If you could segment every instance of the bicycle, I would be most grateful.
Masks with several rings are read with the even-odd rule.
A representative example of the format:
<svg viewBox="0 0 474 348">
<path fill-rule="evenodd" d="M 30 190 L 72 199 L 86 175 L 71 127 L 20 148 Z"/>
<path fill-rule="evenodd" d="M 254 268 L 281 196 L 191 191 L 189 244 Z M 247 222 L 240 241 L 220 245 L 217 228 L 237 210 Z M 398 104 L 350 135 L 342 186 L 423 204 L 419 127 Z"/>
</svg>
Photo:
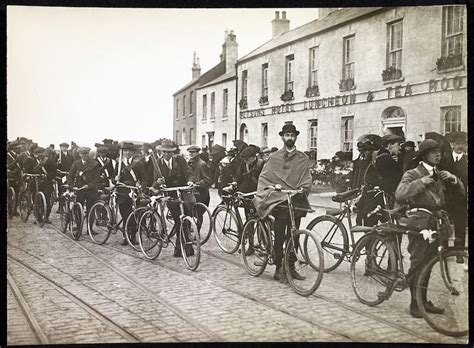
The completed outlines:
<svg viewBox="0 0 474 348">
<path fill-rule="evenodd" d="M 194 185 L 168 188 L 162 187 L 160 190 L 163 195 L 152 197 L 152 208 L 143 213 L 139 223 L 138 238 L 140 247 L 146 258 L 152 260 L 157 258 L 163 247 L 167 248 L 170 243 L 176 247 L 171 238 L 174 233 L 179 232 L 179 245 L 182 256 L 188 269 L 193 271 L 198 268 L 200 260 L 200 237 L 197 225 L 192 217 L 185 215 L 183 195 L 184 191 L 190 193 Z M 178 202 L 180 209 L 180 214 L 179 218 L 180 224 L 180 228 L 177 232 L 175 224 L 168 233 L 168 227 L 166 222 L 165 207 L 170 202 Z M 177 192 L 177 197 L 166 196 L 166 193 Z"/>
<path fill-rule="evenodd" d="M 447 247 L 449 238 L 452 233 L 446 211 L 441 210 L 431 211 L 421 208 L 413 208 L 406 213 L 414 213 L 420 211 L 432 215 L 436 218 L 436 231 L 415 229 L 403 226 L 386 223 L 375 226 L 372 232 L 361 238 L 355 246 L 351 263 L 351 277 L 353 290 L 359 301 L 370 306 L 375 306 L 390 298 L 394 291 L 400 292 L 409 287 L 410 283 L 415 282 L 416 299 L 421 313 L 426 322 L 435 330 L 448 336 L 465 336 L 468 331 L 468 314 L 467 310 L 468 296 L 468 284 L 467 249 L 461 248 Z M 427 260 L 421 268 L 420 273 L 407 274 L 404 269 L 403 257 L 399 243 L 399 239 L 403 234 L 417 236 L 421 235 L 430 242 L 438 242 L 437 253 Z M 444 314 L 428 313 L 424 305 L 429 297 L 444 309 Z M 465 263 L 458 263 L 458 258 L 462 258 Z"/>
<path fill-rule="evenodd" d="M 218 245 L 225 253 L 232 254 L 236 252 L 239 248 L 242 236 L 242 232 L 244 223 L 239 210 L 242 207 L 251 213 L 254 209 L 252 200 L 256 193 L 257 192 L 244 193 L 237 191 L 237 185 L 234 181 L 229 187 L 223 189 L 222 202 L 215 209 L 212 214 L 212 220 L 215 239 Z"/>
<path fill-rule="evenodd" d="M 333 196 L 332 200 L 341 204 L 343 208 L 337 209 L 328 209 L 325 215 L 318 216 L 308 224 L 307 229 L 315 233 L 320 241 L 324 252 L 325 266 L 324 272 L 328 273 L 334 270 L 345 260 L 349 262 L 355 245 L 355 233 L 366 233 L 371 231 L 372 227 L 362 226 L 353 226 L 352 219 L 354 208 L 352 201 L 361 195 L 361 189 L 353 189 Z M 403 206 L 400 209 L 386 210 L 389 221 L 393 222 L 395 219 L 400 218 L 403 211 Z M 368 192 L 375 192 L 374 198 L 382 195 L 385 208 L 388 205 L 386 193 L 377 186 Z M 381 215 L 381 206 L 377 206 L 373 211 L 368 213 L 367 217 L 377 214 Z M 348 229 L 343 222 L 346 217 Z"/>
<path fill-rule="evenodd" d="M 54 181 L 53 182 L 53 189 L 51 197 L 51 206 L 53 206 L 55 202 L 59 202 L 59 200 L 61 196 L 59 189 L 58 181 L 60 181 L 64 184 L 60 186 L 63 187 L 66 182 L 66 175 L 68 175 L 68 172 L 57 169 L 56 172 L 56 177 Z"/>
<path fill-rule="evenodd" d="M 46 219 L 47 204 L 45 194 L 39 190 L 39 180 L 46 177 L 44 174 L 32 174 L 24 173 L 24 185 L 20 191 L 19 200 L 20 217 L 23 222 L 27 222 L 32 210 L 33 211 L 36 223 L 41 227 L 45 225 Z"/>
<path fill-rule="evenodd" d="M 8 182 L 7 202 L 7 206 L 8 218 L 12 219 L 15 213 L 15 211 L 17 196 L 16 192 L 14 188 L 15 178 L 10 177 L 11 173 L 10 170 L 7 170 Z"/>
<path fill-rule="evenodd" d="M 324 267 L 324 260 L 323 251 L 319 242 L 314 235 L 309 230 L 296 228 L 295 217 L 295 210 L 303 210 L 309 212 L 313 212 L 311 210 L 294 207 L 291 197 L 295 194 L 305 192 L 301 189 L 295 190 L 289 190 L 281 189 L 281 185 L 276 185 L 265 188 L 286 193 L 288 205 L 284 207 L 289 211 L 291 226 L 290 234 L 287 236 L 283 259 L 287 279 L 290 285 L 297 294 L 304 296 L 309 296 L 318 288 L 322 280 Z M 243 229 L 241 243 L 241 252 L 246 270 L 251 276 L 258 276 L 262 274 L 265 269 L 267 264 L 273 264 L 275 256 L 274 245 L 274 236 L 272 225 L 268 219 L 262 220 L 256 215 L 245 222 Z M 297 273 L 302 274 L 305 279 L 301 280 L 296 279 L 291 276 L 292 258 L 296 257 L 295 267 L 298 264 Z"/>
<path fill-rule="evenodd" d="M 63 185 L 61 186 L 65 191 L 59 196 L 59 205 L 61 229 L 64 234 L 68 228 L 70 232 L 75 240 L 79 240 L 81 235 L 85 216 L 83 207 L 81 203 L 77 201 L 77 192 L 84 188 L 71 187 L 68 185 Z"/>
<path fill-rule="evenodd" d="M 105 193 L 100 196 L 100 199 L 93 204 L 88 215 L 88 232 L 90 237 L 94 243 L 101 245 L 107 241 L 111 234 L 115 234 L 120 230 L 128 244 L 132 244 L 129 238 L 127 222 L 131 222 L 133 210 L 124 222 L 122 215 L 119 220 L 119 206 L 117 202 L 118 194 L 118 188 L 126 188 L 130 189 L 130 196 L 132 200 L 132 209 L 136 202 L 137 197 L 134 191 L 140 188 L 133 186 L 129 186 L 119 182 L 111 187 L 105 187 L 104 189 Z M 136 250 L 134 244 L 132 247 Z"/>
</svg>

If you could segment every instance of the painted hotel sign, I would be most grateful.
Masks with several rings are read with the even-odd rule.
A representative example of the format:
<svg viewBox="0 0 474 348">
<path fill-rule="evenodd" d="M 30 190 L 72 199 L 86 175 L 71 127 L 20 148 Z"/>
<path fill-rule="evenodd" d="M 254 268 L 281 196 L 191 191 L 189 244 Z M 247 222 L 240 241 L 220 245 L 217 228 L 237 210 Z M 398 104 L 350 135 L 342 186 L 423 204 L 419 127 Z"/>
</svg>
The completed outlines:
<svg viewBox="0 0 474 348">
<path fill-rule="evenodd" d="M 291 102 L 257 109 L 240 111 L 240 118 L 248 118 L 309 110 L 335 107 L 355 104 L 368 103 L 375 101 L 380 101 L 401 98 L 438 92 L 462 89 L 466 88 L 466 75 L 461 76 L 457 76 L 451 77 L 445 77 L 417 83 L 407 83 L 402 85 L 388 86 L 382 89 L 375 90 L 358 93 L 354 93 L 325 97 L 312 98 L 299 102 Z"/>
</svg>

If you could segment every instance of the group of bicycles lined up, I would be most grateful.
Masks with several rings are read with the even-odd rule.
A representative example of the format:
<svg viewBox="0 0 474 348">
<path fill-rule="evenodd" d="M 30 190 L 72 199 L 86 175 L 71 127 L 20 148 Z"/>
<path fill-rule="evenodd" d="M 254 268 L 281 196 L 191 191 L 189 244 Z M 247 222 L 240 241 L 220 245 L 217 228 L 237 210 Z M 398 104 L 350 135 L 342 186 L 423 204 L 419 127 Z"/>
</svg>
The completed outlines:
<svg viewBox="0 0 474 348">
<path fill-rule="evenodd" d="M 375 306 L 414 283 L 419 304 L 424 304 L 428 295 L 442 308 L 436 313 L 423 305 L 419 306 L 423 317 L 431 327 L 444 334 L 454 336 L 466 336 L 468 327 L 467 296 L 467 280 L 468 276 L 467 251 L 463 248 L 448 246 L 448 240 L 452 237 L 449 220 L 445 211 L 403 207 L 389 210 L 378 206 L 366 216 L 379 215 L 381 222 L 373 226 L 352 226 L 353 205 L 364 189 L 351 190 L 334 196 L 333 201 L 340 203 L 340 209 L 330 209 L 326 213 L 311 220 L 306 229 L 298 229 L 294 212 L 302 208 L 294 206 L 292 197 L 304 190 L 287 190 L 276 184 L 265 188 L 286 194 L 287 200 L 282 206 L 289 213 L 291 230 L 286 238 L 283 257 L 284 267 L 289 284 L 296 293 L 305 296 L 313 294 L 322 282 L 323 274 L 333 271 L 344 261 L 350 261 L 351 285 L 359 301 L 370 306 Z M 154 261 L 169 244 L 178 244 L 187 268 L 196 271 L 200 262 L 201 248 L 213 234 L 219 248 L 229 254 L 240 252 L 246 270 L 252 276 L 260 276 L 275 260 L 274 217 L 259 218 L 254 203 L 255 192 L 240 192 L 235 181 L 222 190 L 221 201 L 212 213 L 205 204 L 187 199 L 200 185 L 146 187 L 128 185 L 117 180 L 99 191 L 99 197 L 88 211 L 76 198 L 83 187 L 56 184 L 52 195 L 42 193 L 40 183 L 47 175 L 22 173 L 22 184 L 17 196 L 12 184 L 8 190 L 10 218 L 15 214 L 16 198 L 21 220 L 27 222 L 32 211 L 38 227 L 47 223 L 48 211 L 57 201 L 62 231 L 71 233 L 74 239 L 81 239 L 85 222 L 88 235 L 94 243 L 105 244 L 111 235 L 120 231 L 130 247 L 143 253 L 146 259 Z M 437 245 L 437 254 L 426 261 L 421 271 L 415 275 L 406 273 L 401 245 L 402 235 L 419 235 Z M 432 230 L 417 230 L 404 224 L 406 215 L 420 209 L 436 219 L 436 228 Z M 132 211 L 123 220 L 119 207 L 118 196 L 126 190 L 132 202 Z M 380 195 L 387 208 L 388 194 L 378 187 L 372 187 L 374 196 Z M 170 204 L 179 204 L 180 215 L 177 221 L 169 208 Z M 67 173 L 57 170 L 57 180 Z M 171 240 L 177 234 L 176 243 Z M 357 232 L 362 236 L 356 240 Z"/>
</svg>

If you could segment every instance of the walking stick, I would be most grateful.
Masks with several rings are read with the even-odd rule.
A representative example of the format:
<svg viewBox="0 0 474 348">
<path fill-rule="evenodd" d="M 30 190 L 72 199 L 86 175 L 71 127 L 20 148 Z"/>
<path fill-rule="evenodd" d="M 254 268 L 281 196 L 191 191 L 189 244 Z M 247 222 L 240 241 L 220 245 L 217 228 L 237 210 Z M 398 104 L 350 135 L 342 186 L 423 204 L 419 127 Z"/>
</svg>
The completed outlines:
<svg viewBox="0 0 474 348">
<path fill-rule="evenodd" d="M 124 149 L 120 148 L 119 153 L 119 157 L 118 170 L 118 175 L 117 173 L 118 181 L 117 179 L 118 183 L 120 180 L 120 176 L 122 164 L 122 160 L 123 150 Z"/>
</svg>

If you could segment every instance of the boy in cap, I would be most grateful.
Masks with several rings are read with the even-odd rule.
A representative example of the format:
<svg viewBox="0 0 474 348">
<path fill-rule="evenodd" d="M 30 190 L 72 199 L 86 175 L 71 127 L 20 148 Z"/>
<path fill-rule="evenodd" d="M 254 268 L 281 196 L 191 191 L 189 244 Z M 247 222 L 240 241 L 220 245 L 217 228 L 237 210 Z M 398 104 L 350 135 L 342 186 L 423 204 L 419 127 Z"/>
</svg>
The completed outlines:
<svg viewBox="0 0 474 348">
<path fill-rule="evenodd" d="M 402 205 L 408 203 L 410 209 L 417 208 L 423 208 L 433 212 L 444 207 L 446 203 L 445 192 L 449 188 L 459 195 L 464 195 L 464 188 L 462 182 L 451 173 L 445 170 L 439 171 L 437 167 L 441 159 L 441 147 L 435 140 L 427 139 L 419 145 L 419 154 L 421 161 L 416 168 L 405 172 L 395 192 L 396 200 Z M 423 295 L 423 304 L 418 304 L 415 295 L 415 282 L 422 265 L 437 252 L 437 243 L 430 243 L 420 235 L 414 236 L 408 234 L 408 251 L 410 255 L 410 267 L 407 278 L 412 280 L 410 284 L 411 301 L 410 306 L 410 313 L 413 317 L 422 318 L 418 305 L 424 305 L 428 313 L 442 314 L 444 310 L 436 307 L 428 300 L 426 290 Z M 411 227 L 416 230 L 431 229 L 436 230 L 436 217 L 421 210 L 408 214 L 407 227 Z M 425 279 L 427 285 L 429 279 Z"/>
<path fill-rule="evenodd" d="M 238 169 L 236 177 L 237 185 L 237 189 L 241 192 L 245 193 L 252 192 L 257 190 L 258 179 L 263 168 L 264 162 L 262 159 L 257 158 L 257 150 L 255 146 L 250 145 L 241 151 L 240 155 L 242 162 Z"/>
</svg>

